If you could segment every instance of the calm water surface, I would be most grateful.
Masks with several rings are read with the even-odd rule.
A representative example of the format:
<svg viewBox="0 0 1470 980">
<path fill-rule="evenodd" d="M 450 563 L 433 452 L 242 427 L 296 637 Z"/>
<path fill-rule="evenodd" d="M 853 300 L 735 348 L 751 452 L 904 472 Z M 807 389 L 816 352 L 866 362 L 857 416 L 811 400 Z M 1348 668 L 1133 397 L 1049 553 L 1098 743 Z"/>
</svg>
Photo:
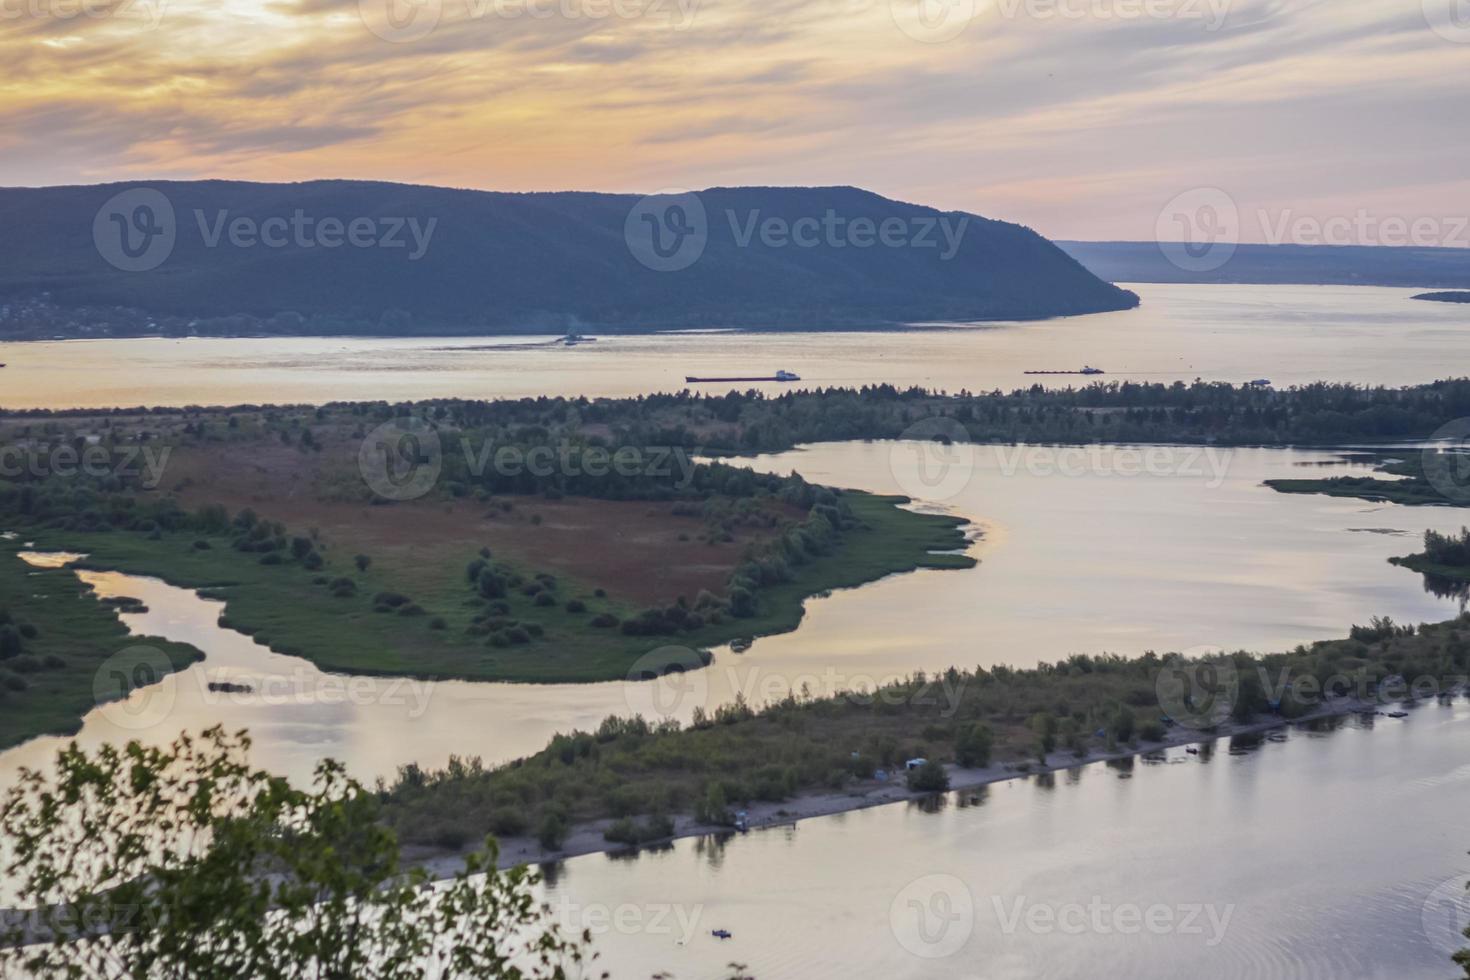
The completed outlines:
<svg viewBox="0 0 1470 980">
<path fill-rule="evenodd" d="M 1096 764 L 1054 776 L 993 785 L 973 803 L 952 795 L 936 813 L 902 803 L 729 838 L 684 841 L 632 860 L 593 856 L 566 861 L 551 878 L 550 893 L 568 924 L 593 926 L 613 976 L 645 978 L 662 969 L 681 979 L 714 980 L 729 960 L 746 963 L 755 977 L 848 980 L 1026 980 L 1033 978 L 1250 978 L 1444 980 L 1455 973 L 1448 959 L 1466 922 L 1467 832 L 1458 817 L 1470 804 L 1470 703 L 1422 704 L 1406 720 L 1351 719 L 1333 733 L 1296 730 L 1253 744 L 1223 741 L 1198 757 L 1177 749 L 1127 770 Z M 714 928 L 733 932 L 726 942 L 710 936 Z"/>
<path fill-rule="evenodd" d="M 1201 379 L 1240 382 L 1267 376 L 1279 385 L 1322 380 L 1396 385 L 1429 382 L 1470 361 L 1470 308 L 1410 300 L 1416 290 L 1372 287 L 1137 285 L 1144 304 L 1136 310 L 1038 322 L 949 325 L 921 332 L 819 333 L 692 333 L 610 337 L 571 348 L 548 344 L 546 336 L 484 339 L 149 339 L 0 344 L 0 407 L 45 408 L 258 403 L 320 403 L 333 400 L 404 400 L 444 397 L 496 398 L 547 395 L 628 396 L 683 388 L 685 374 L 723 376 L 792 370 L 810 384 L 847 386 L 881 382 L 973 391 L 1024 386 L 1026 369 L 1074 369 L 1088 363 L 1107 369 L 1109 378 L 1163 381 Z"/>
</svg>

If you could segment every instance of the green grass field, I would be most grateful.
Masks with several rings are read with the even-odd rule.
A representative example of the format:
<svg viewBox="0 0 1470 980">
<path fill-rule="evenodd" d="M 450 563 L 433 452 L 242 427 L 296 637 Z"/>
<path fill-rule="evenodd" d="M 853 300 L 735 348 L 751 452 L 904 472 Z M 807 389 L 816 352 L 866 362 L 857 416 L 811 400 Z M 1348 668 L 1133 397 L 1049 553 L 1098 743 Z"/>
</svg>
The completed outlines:
<svg viewBox="0 0 1470 980">
<path fill-rule="evenodd" d="M 182 669 L 202 655 L 191 647 L 152 638 L 130 636 L 113 609 L 100 603 L 69 568 L 36 569 L 21 560 L 8 540 L 0 554 L 0 610 L 9 615 L 13 626 L 24 625 L 36 635 L 23 638 L 21 653 L 0 660 L 0 749 L 40 734 L 75 734 L 84 714 L 96 705 L 95 681 L 108 658 L 129 646 L 144 645 L 158 649 L 175 669 Z"/>
<path fill-rule="evenodd" d="M 210 548 L 196 549 L 197 535 L 30 530 L 39 549 L 86 552 L 82 566 L 152 576 L 227 600 L 225 623 L 279 652 L 300 656 L 325 669 L 350 673 L 525 682 L 579 682 L 621 679 L 633 668 L 662 670 L 674 663 L 695 667 L 700 659 L 682 648 L 703 649 L 733 640 L 795 629 L 801 618 L 803 600 L 814 594 L 920 568 L 966 568 L 975 560 L 963 554 L 933 554 L 964 548 L 963 520 L 901 510 L 902 499 L 848 492 L 847 498 L 863 526 L 845 533 L 837 550 L 795 568 L 792 580 L 760 591 L 755 616 L 710 623 L 692 632 L 640 637 L 588 624 L 599 612 L 625 619 L 639 610 L 595 594 L 597 584 L 558 579 L 552 605 L 538 605 L 535 598 L 514 590 L 504 600 L 511 609 L 502 617 L 541 635 L 511 646 L 491 646 L 486 636 L 473 634 L 475 618 L 487 608 L 466 578 L 466 565 L 477 557 L 476 545 L 466 542 L 379 557 L 363 572 L 356 568 L 349 550 L 323 542 L 325 567 L 314 572 L 293 561 L 271 566 L 231 548 L 227 537 L 209 539 Z M 415 614 L 375 611 L 374 596 L 386 592 L 406 596 Z M 328 583 L 341 578 L 353 580 L 353 595 L 336 596 Z M 565 604 L 578 600 L 586 609 L 570 613 Z M 670 646 L 651 661 L 641 658 Z M 519 569 L 529 581 L 536 569 Z"/>
<path fill-rule="evenodd" d="M 1376 502 L 1388 502 L 1413 506 L 1426 505 L 1449 506 L 1463 505 L 1464 502 L 1449 499 L 1424 480 L 1387 480 L 1368 477 L 1333 477 L 1320 479 L 1276 479 L 1264 481 L 1266 485 L 1279 492 L 1301 494 L 1321 494 L 1329 496 L 1360 499 Z"/>
</svg>

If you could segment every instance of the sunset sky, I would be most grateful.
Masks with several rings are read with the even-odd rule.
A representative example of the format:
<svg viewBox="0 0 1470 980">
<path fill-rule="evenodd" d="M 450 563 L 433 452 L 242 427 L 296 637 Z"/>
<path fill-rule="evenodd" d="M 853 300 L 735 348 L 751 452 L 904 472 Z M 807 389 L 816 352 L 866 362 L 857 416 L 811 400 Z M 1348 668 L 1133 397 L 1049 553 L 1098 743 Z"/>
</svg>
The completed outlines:
<svg viewBox="0 0 1470 980">
<path fill-rule="evenodd" d="M 419 0 L 119 0 L 0 0 L 0 185 L 34 185 L 159 178 L 380 179 L 504 190 L 648 191 L 727 184 L 854 184 L 898 198 L 1023 222 L 1054 238 L 1153 239 L 1161 208 L 1184 190 L 1221 187 L 1241 209 L 1241 238 L 1258 242 L 1281 215 L 1452 220 L 1470 210 L 1470 17 L 1463 0 L 1068 0 L 866 0 Z"/>
</svg>

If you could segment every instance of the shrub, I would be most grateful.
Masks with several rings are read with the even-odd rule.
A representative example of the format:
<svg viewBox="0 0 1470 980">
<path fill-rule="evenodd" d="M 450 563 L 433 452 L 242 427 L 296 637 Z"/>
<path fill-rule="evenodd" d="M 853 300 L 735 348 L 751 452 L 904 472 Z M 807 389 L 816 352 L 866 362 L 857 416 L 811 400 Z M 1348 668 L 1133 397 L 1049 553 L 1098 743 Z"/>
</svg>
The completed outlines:
<svg viewBox="0 0 1470 980">
<path fill-rule="evenodd" d="M 612 843 L 634 844 L 638 843 L 638 831 L 633 819 L 624 817 L 615 821 L 604 830 L 604 839 Z"/>
<path fill-rule="evenodd" d="M 564 608 L 568 613 L 582 613 L 586 611 L 586 605 L 584 601 L 576 598 L 567 601 Z"/>
<path fill-rule="evenodd" d="M 935 760 L 926 760 L 922 765 L 908 772 L 907 777 L 907 782 L 909 789 L 918 792 L 943 792 L 949 789 L 950 784 L 948 775 L 942 764 Z"/>
<path fill-rule="evenodd" d="M 609 613 L 601 613 L 593 618 L 590 622 L 590 626 L 598 628 L 609 628 L 619 626 L 619 619 Z"/>
<path fill-rule="evenodd" d="M 540 592 L 535 596 L 534 604 L 539 607 L 550 607 L 556 605 L 556 599 L 554 595 L 548 592 Z"/>
<path fill-rule="evenodd" d="M 491 831 L 498 836 L 518 836 L 526 832 L 527 826 L 526 817 L 516 809 L 497 809 L 490 814 L 489 824 Z"/>
<path fill-rule="evenodd" d="M 354 558 L 354 562 L 359 572 L 366 572 L 371 564 L 371 558 L 364 554 L 357 554 Z"/>
<path fill-rule="evenodd" d="M 478 591 L 483 598 L 490 599 L 501 599 L 507 594 L 507 583 L 498 573 L 487 567 L 480 570 L 477 579 Z"/>
<path fill-rule="evenodd" d="M 554 811 L 546 813 L 538 830 L 538 841 L 545 850 L 552 851 L 559 850 L 564 842 L 567 827 L 564 818 L 558 813 Z"/>
<path fill-rule="evenodd" d="M 443 630 L 447 629 L 447 621 L 442 617 L 434 617 L 428 624 L 429 628 L 433 630 Z"/>
<path fill-rule="evenodd" d="M 983 768 L 990 764 L 993 741 L 993 734 L 988 725 L 976 724 L 962 730 L 956 741 L 956 761 L 960 766 L 968 768 Z"/>
</svg>

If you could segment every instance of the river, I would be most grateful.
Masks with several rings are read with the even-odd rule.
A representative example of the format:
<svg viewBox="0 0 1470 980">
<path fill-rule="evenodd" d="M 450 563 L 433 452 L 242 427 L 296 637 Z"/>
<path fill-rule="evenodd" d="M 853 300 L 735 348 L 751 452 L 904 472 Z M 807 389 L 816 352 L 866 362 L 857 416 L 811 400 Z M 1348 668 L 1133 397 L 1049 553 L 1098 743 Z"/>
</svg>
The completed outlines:
<svg viewBox="0 0 1470 980">
<path fill-rule="evenodd" d="M 593 856 L 569 860 L 552 876 L 549 893 L 566 924 L 591 927 L 614 976 L 644 978 L 664 969 L 680 980 L 717 980 L 728 961 L 742 962 L 760 980 L 1042 980 L 1087 977 L 1236 980 L 1377 978 L 1443 980 L 1455 973 L 1448 954 L 1464 944 L 1470 837 L 1457 817 L 1470 805 L 1470 703 L 1425 703 L 1404 719 L 1348 719 L 1332 730 L 1279 732 L 1264 740 L 1221 741 L 1199 756 L 1178 749 L 1127 767 L 1098 765 L 994 785 L 974 799 L 952 795 L 937 809 L 899 803 L 729 838 L 688 840 L 632 860 Z"/>
<path fill-rule="evenodd" d="M 1470 307 L 1411 300 L 1416 290 L 1378 287 L 1187 285 L 1132 285 L 1144 302 L 1136 310 L 1044 321 L 938 325 L 923 331 L 854 332 L 689 332 L 605 337 L 569 349 L 544 337 L 390 339 L 378 338 L 143 339 L 0 343 L 0 408 L 25 408 L 317 403 L 334 400 L 412 400 L 438 397 L 633 396 L 684 388 L 684 376 L 768 375 L 781 368 L 798 373 L 807 385 L 854 386 L 877 383 L 972 391 L 1017 388 L 1035 381 L 1064 385 L 1081 379 L 1026 377 L 1027 369 L 1077 369 L 1088 363 L 1107 371 L 1106 380 L 1169 381 L 1199 378 L 1237 382 L 1267 377 L 1279 386 L 1321 380 L 1398 385 L 1427 382 L 1444 376 L 1447 365 L 1470 363 Z"/>
</svg>

